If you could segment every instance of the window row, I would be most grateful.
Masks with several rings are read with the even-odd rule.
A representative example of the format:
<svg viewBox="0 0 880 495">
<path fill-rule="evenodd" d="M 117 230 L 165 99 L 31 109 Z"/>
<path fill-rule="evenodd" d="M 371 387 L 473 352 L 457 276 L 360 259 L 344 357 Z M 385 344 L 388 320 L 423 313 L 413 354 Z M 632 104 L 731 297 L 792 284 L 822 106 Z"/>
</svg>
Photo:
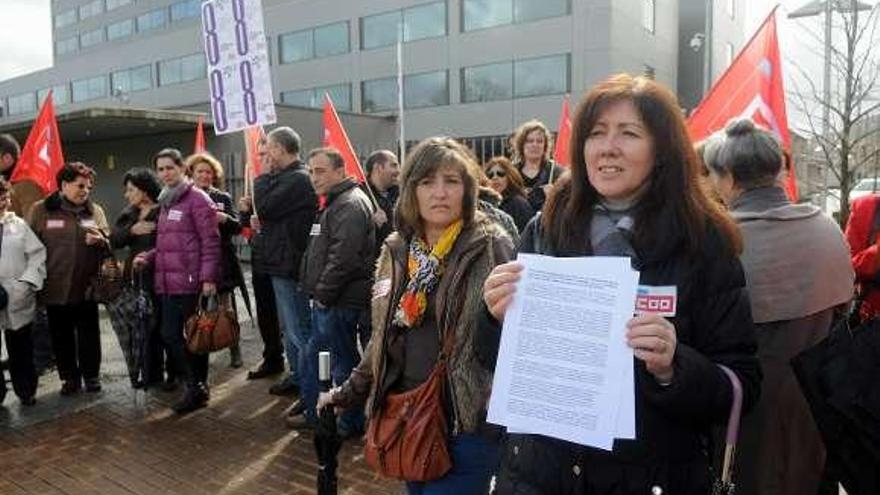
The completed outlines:
<svg viewBox="0 0 880 495">
<path fill-rule="evenodd" d="M 570 55 L 564 54 L 461 68 L 461 103 L 494 101 L 565 93 L 570 91 Z M 155 85 L 167 86 L 206 78 L 206 62 L 202 53 L 158 62 L 155 66 L 158 77 L 153 77 L 154 65 L 148 64 L 113 72 L 109 76 L 103 75 L 72 81 L 69 94 L 65 84 L 53 86 L 53 101 L 57 105 L 122 95 L 151 88 Z M 450 105 L 448 70 L 404 75 L 403 93 L 404 107 L 410 109 Z M 353 111 L 351 83 L 281 92 L 281 101 L 286 104 L 316 108 L 322 107 L 324 94 L 328 92 L 339 110 Z M 393 76 L 363 81 L 360 85 L 363 112 L 368 113 L 393 111 L 398 107 L 397 78 Z M 34 112 L 50 88 L 45 88 L 36 93 L 30 92 L 8 97 L 7 114 L 12 115 Z"/>
<path fill-rule="evenodd" d="M 164 8 L 158 9 L 141 14 L 134 18 L 124 19 L 90 31 L 81 33 L 79 37 L 75 36 L 56 41 L 56 54 L 60 55 L 75 52 L 79 49 L 83 49 L 105 41 L 112 41 L 132 36 L 136 31 L 142 33 L 164 29 L 169 21 L 173 23 L 200 16 L 200 0 L 185 0 L 171 5 L 170 9 Z M 69 22 L 69 13 L 56 15 L 56 28 L 76 21 Z M 76 10 L 68 11 L 75 14 Z M 110 4 L 108 0 L 108 11 Z M 123 2 L 126 0 L 117 0 Z"/>
<path fill-rule="evenodd" d="M 62 39 L 56 42 L 56 55 L 62 55 L 75 52 L 80 49 L 84 49 L 101 43 L 105 41 L 112 41 L 126 38 L 131 36 L 136 32 L 145 33 L 165 28 L 169 18 L 167 9 L 163 8 L 141 14 L 135 18 L 124 19 L 90 31 L 80 33 L 80 35 Z M 176 22 L 200 16 L 200 0 L 187 0 L 170 5 L 170 22 Z"/>
<path fill-rule="evenodd" d="M 447 1 L 441 0 L 360 18 L 360 49 L 367 50 L 394 45 L 399 41 L 408 42 L 448 35 L 448 22 Z M 462 31 L 468 31 L 568 15 L 571 9 L 570 0 L 463 0 L 462 17 Z M 286 33 L 279 35 L 280 63 L 290 63 L 344 53 L 351 51 L 350 28 L 348 21 L 342 21 L 333 24 Z"/>
<path fill-rule="evenodd" d="M 56 29 L 68 26 L 75 23 L 80 20 L 84 20 L 99 15 L 105 11 L 109 12 L 118 8 L 132 4 L 134 0 L 105 0 L 94 0 L 77 7 L 61 12 L 55 15 L 54 24 Z"/>
<path fill-rule="evenodd" d="M 109 76 L 101 75 L 72 81 L 70 85 L 62 84 L 44 88 L 36 92 L 30 92 L 9 96 L 5 114 L 14 115 L 35 112 L 47 95 L 50 89 L 53 91 L 53 102 L 56 106 L 74 102 L 81 102 L 110 97 L 120 97 L 126 94 L 153 88 L 157 81 L 159 86 L 167 86 L 206 78 L 206 62 L 203 54 L 199 53 L 183 57 L 158 62 L 155 66 L 158 74 L 158 80 L 153 78 L 154 64 L 148 64 L 112 72 Z"/>
</svg>

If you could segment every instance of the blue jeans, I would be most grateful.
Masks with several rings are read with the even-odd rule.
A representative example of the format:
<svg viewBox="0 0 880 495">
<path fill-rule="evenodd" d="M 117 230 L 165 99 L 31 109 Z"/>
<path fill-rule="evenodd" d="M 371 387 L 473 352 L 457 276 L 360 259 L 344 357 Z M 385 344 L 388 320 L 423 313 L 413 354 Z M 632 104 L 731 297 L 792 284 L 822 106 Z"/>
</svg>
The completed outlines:
<svg viewBox="0 0 880 495">
<path fill-rule="evenodd" d="M 317 335 L 315 346 L 317 350 L 329 350 L 331 354 L 331 375 L 335 385 L 340 385 L 346 381 L 354 368 L 358 365 L 360 358 L 357 345 L 358 331 L 358 324 L 364 310 L 335 307 L 320 308 L 316 305 L 313 309 L 313 314 Z M 365 421 L 363 408 L 353 408 L 339 416 L 339 427 L 350 432 L 363 431 Z"/>
<path fill-rule="evenodd" d="M 272 276 L 272 283 L 279 315 L 281 321 L 285 339 L 289 346 L 288 357 L 292 352 L 295 357 L 295 365 L 290 365 L 298 379 L 300 391 L 300 399 L 305 407 L 306 416 L 312 420 L 315 416 L 315 409 L 318 391 L 317 376 L 317 356 L 314 352 L 312 337 L 312 325 L 311 310 L 308 296 L 299 289 L 296 281 L 291 278 Z"/>
<path fill-rule="evenodd" d="M 444 495 L 448 494 L 463 495 L 483 495 L 488 493 L 490 479 L 497 469 L 500 461 L 500 447 L 495 443 L 490 442 L 478 435 L 466 434 L 460 434 L 450 439 L 449 446 L 452 462 L 452 468 L 443 478 L 428 482 L 407 482 L 406 487 L 409 495 Z"/>
</svg>

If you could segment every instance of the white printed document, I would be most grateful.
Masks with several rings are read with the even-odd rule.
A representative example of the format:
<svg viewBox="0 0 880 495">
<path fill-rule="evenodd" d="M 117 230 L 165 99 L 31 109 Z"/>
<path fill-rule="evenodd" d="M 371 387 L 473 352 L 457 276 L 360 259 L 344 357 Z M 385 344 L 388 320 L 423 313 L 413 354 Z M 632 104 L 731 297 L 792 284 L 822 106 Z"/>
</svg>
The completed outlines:
<svg viewBox="0 0 880 495">
<path fill-rule="evenodd" d="M 558 258 L 521 253 L 517 260 L 525 266 L 513 301 L 506 312 L 488 412 L 488 422 L 506 426 L 510 432 L 538 434 L 609 450 L 615 438 L 635 438 L 633 355 L 625 340 L 626 324 L 634 315 L 639 273 L 631 269 L 629 257 Z"/>
</svg>

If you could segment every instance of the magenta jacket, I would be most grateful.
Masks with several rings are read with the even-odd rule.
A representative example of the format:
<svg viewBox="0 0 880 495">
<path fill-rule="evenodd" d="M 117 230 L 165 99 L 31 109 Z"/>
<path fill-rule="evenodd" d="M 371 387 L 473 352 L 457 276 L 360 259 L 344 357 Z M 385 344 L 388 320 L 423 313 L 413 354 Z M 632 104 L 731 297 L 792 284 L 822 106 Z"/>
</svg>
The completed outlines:
<svg viewBox="0 0 880 495">
<path fill-rule="evenodd" d="M 215 206 L 207 194 L 189 183 L 176 202 L 169 207 L 162 207 L 158 222 L 158 234 L 156 247 L 145 254 L 147 261 L 155 266 L 155 289 L 157 294 L 174 295 L 196 294 L 200 292 L 202 282 L 218 283 L 221 257 L 220 238 Z"/>
</svg>

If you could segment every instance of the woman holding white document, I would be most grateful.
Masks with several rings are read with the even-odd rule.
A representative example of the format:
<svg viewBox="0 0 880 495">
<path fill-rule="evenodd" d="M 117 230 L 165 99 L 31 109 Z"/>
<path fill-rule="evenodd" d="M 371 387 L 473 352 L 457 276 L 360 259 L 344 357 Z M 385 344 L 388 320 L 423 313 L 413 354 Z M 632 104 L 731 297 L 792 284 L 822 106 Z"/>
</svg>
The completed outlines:
<svg viewBox="0 0 880 495">
<path fill-rule="evenodd" d="M 627 344 L 633 349 L 635 372 L 635 440 L 615 440 L 611 452 L 537 435 L 510 434 L 497 479 L 496 494 L 705 495 L 711 484 L 709 441 L 712 426 L 727 421 L 734 389 L 718 363 L 732 369 L 742 383 L 746 410 L 759 396 L 761 375 L 756 356 L 756 343 L 743 271 L 738 258 L 742 243 L 736 225 L 701 190 L 699 166 L 678 103 L 670 91 L 650 79 L 617 74 L 596 86 L 580 100 L 573 122 L 571 173 L 555 185 L 541 214 L 530 222 L 524 233 L 520 251 L 562 257 L 601 255 L 630 257 L 646 293 L 674 294 L 674 312 L 637 314 L 627 325 Z M 484 283 L 484 301 L 488 309 L 481 331 L 480 357 L 486 362 L 496 358 L 502 319 L 515 291 L 522 267 L 514 262 L 497 266 Z"/>
</svg>

